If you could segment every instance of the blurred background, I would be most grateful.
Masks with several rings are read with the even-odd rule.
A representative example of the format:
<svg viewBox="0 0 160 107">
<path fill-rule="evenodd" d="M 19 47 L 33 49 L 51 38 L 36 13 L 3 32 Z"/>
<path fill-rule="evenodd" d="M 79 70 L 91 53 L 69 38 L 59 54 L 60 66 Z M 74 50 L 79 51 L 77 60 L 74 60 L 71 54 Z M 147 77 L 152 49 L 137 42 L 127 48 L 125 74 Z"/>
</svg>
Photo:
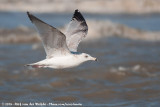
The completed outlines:
<svg viewBox="0 0 160 107">
<path fill-rule="evenodd" d="M 27 103 L 30 102 L 75 103 L 80 103 L 84 106 L 111 106 L 115 107 L 124 106 L 145 106 L 149 107 L 151 106 L 155 107 L 160 106 L 160 65 L 160 1 L 158 0 L 0 0 L 0 103 L 3 102 L 9 103 L 13 102 L 23 102 Z M 78 51 L 88 53 L 98 58 L 99 62 L 87 62 L 78 67 L 74 68 L 61 70 L 47 69 L 29 69 L 23 66 L 26 64 L 36 62 L 45 58 L 45 53 L 35 28 L 26 15 L 27 10 L 42 20 L 59 29 L 64 32 L 67 25 L 71 19 L 75 9 L 79 9 L 83 15 L 87 22 L 89 29 L 88 35 L 79 45 Z"/>
</svg>

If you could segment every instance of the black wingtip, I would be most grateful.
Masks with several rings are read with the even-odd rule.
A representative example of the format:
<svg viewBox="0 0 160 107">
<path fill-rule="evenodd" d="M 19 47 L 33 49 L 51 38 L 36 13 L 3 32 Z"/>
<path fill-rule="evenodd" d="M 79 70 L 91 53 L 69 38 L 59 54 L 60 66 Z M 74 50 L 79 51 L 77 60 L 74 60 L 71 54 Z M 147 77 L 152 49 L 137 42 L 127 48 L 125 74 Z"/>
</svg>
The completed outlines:
<svg viewBox="0 0 160 107">
<path fill-rule="evenodd" d="M 27 14 L 29 18 L 31 21 L 32 23 L 32 17 L 31 19 L 32 15 L 27 11 Z"/>
<path fill-rule="evenodd" d="M 78 8 L 77 10 L 76 8 L 75 12 L 79 12 Z"/>
<path fill-rule="evenodd" d="M 81 21 L 85 21 L 84 17 L 82 15 L 78 9 L 76 9 L 73 15 L 72 20 L 75 18 L 76 20 Z"/>
<path fill-rule="evenodd" d="M 29 15 L 30 14 L 27 10 L 27 15 Z"/>
</svg>

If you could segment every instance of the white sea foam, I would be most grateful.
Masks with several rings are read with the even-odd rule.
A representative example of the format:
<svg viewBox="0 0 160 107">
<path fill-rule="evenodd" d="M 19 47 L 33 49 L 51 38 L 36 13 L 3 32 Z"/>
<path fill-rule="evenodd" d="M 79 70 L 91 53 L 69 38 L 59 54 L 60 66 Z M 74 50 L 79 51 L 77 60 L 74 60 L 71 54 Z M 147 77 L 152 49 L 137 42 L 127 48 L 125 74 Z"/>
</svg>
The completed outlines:
<svg viewBox="0 0 160 107">
<path fill-rule="evenodd" d="M 145 31 L 128 27 L 124 25 L 115 23 L 112 22 L 107 20 L 105 21 L 87 20 L 87 23 L 89 28 L 88 32 L 88 36 L 83 41 L 96 40 L 106 37 L 104 38 L 109 37 L 116 36 L 120 37 L 125 38 L 136 40 L 153 41 L 160 41 L 160 32 L 156 31 L 157 32 Z M 0 29 L 0 43 L 23 43 L 36 42 L 40 41 L 38 34 L 35 29 L 32 29 L 23 26 L 13 29 Z M 59 29 L 62 30 L 63 33 L 65 27 L 64 27 Z"/>
</svg>

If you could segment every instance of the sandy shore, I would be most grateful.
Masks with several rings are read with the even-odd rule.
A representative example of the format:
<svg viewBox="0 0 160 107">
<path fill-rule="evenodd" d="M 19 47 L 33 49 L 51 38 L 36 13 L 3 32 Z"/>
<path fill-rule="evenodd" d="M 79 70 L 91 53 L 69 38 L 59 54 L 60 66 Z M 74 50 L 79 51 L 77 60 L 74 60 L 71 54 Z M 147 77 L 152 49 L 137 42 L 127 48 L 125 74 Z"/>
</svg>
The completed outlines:
<svg viewBox="0 0 160 107">
<path fill-rule="evenodd" d="M 136 40 L 153 41 L 160 41 L 160 32 L 157 32 L 145 31 L 137 29 L 131 28 L 121 24 L 114 23 L 110 21 L 102 21 L 88 20 L 87 23 L 88 21 L 89 30 L 88 35 L 84 40 L 84 41 L 97 40 L 106 37 L 116 36 L 120 37 L 125 38 Z M 36 33 L 36 29 L 32 29 L 24 26 L 19 27 L 14 29 L 0 29 L 0 43 L 26 43 L 35 42 L 39 42 L 40 39 L 37 37 L 39 37 L 37 31 Z M 58 28 L 63 32 L 65 31 L 65 27 L 61 28 Z"/>
<path fill-rule="evenodd" d="M 79 9 L 84 12 L 89 13 L 128 13 L 132 14 L 132 13 L 136 14 L 155 13 L 159 13 L 160 11 L 160 0 L 10 0 L 1 0 L 0 3 L 0 11 L 15 11 L 24 12 L 28 11 L 35 12 L 50 12 L 54 13 L 61 12 L 61 13 L 68 12 L 72 12 L 76 9 Z"/>
</svg>

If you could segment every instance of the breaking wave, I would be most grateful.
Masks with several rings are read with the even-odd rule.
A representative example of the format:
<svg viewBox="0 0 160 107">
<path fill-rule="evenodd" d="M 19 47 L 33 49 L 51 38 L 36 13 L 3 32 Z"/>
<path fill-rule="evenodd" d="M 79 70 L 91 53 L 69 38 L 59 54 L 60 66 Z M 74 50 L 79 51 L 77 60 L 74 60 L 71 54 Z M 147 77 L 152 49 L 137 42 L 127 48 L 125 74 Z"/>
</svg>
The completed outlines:
<svg viewBox="0 0 160 107">
<path fill-rule="evenodd" d="M 87 23 L 89 28 L 88 35 L 85 39 L 84 41 L 95 40 L 97 40 L 106 37 L 116 36 L 120 37 L 125 38 L 136 40 L 153 41 L 159 41 L 160 39 L 160 32 L 155 31 L 157 32 L 145 31 L 128 27 L 127 26 L 109 21 L 108 20 L 104 21 L 88 20 Z M 32 29 L 24 26 L 20 26 L 20 27 L 12 29 L 0 29 L 0 43 L 26 43 L 37 42 L 40 40 L 38 34 L 35 29 Z M 59 29 L 63 32 L 65 27 Z"/>
</svg>

